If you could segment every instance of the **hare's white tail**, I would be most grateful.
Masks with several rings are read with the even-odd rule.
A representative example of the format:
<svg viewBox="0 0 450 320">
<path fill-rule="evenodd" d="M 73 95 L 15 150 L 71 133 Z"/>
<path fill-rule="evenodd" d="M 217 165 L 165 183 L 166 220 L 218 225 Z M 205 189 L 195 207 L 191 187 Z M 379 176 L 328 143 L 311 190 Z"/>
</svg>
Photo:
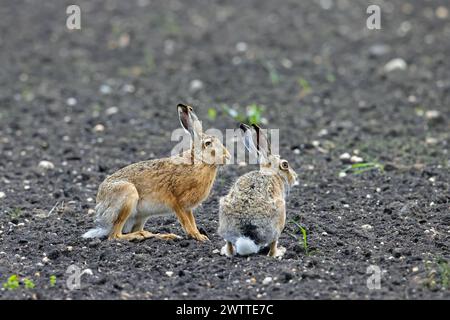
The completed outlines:
<svg viewBox="0 0 450 320">
<path fill-rule="evenodd" d="M 250 238 L 246 237 L 238 237 L 235 244 L 236 250 L 236 252 L 240 255 L 248 255 L 253 254 L 259 252 L 260 247 L 252 240 Z"/>
<path fill-rule="evenodd" d="M 99 238 L 107 236 L 110 232 L 110 228 L 104 227 L 97 227 L 92 229 L 91 229 L 82 235 L 83 238 Z"/>
</svg>

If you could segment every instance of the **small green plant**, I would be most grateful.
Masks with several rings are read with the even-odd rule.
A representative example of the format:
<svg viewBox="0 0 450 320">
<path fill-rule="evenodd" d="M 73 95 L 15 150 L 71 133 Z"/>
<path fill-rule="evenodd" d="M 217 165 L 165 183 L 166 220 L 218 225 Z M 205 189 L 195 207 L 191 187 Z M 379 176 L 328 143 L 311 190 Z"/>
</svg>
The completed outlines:
<svg viewBox="0 0 450 320">
<path fill-rule="evenodd" d="M 56 283 L 57 279 L 55 275 L 51 275 L 50 278 L 50 286 L 53 287 L 57 284 Z"/>
<path fill-rule="evenodd" d="M 31 279 L 25 278 L 24 277 L 23 282 L 25 286 L 25 288 L 30 289 L 31 289 L 35 288 L 35 284 L 34 283 Z"/>
<path fill-rule="evenodd" d="M 251 124 L 259 124 L 263 122 L 263 117 L 262 117 L 264 109 L 264 107 L 260 105 L 253 103 L 255 104 L 247 105 L 245 114 L 242 113 L 232 108 L 227 105 L 223 105 L 222 107 L 226 114 L 227 114 L 235 120 L 239 122 L 243 122 Z"/>
<path fill-rule="evenodd" d="M 22 214 L 22 210 L 19 208 L 13 208 L 15 209 L 11 209 L 8 213 L 8 215 L 11 220 L 16 219 L 16 220 L 20 218 Z"/>
<path fill-rule="evenodd" d="M 301 243 L 304 249 L 306 254 L 309 255 L 310 253 L 307 238 L 307 232 L 305 228 L 297 222 L 293 220 L 290 221 L 298 228 L 298 229 L 301 233 L 302 237 L 301 239 L 295 235 L 293 234 L 289 234 Z"/>
<path fill-rule="evenodd" d="M 19 288 L 19 279 L 17 275 L 11 275 L 7 280 L 4 284 L 3 282 L 3 288 L 7 289 L 8 290 L 14 290 L 18 288 Z"/>
<path fill-rule="evenodd" d="M 299 77 L 298 80 L 298 84 L 300 88 L 299 97 L 302 98 L 311 93 L 312 91 L 311 85 L 309 83 L 305 78 L 301 77 Z"/>
<path fill-rule="evenodd" d="M 438 260 L 438 264 L 439 268 L 441 281 L 443 288 L 448 289 L 450 289 L 450 266 L 449 262 L 448 262 L 442 258 Z"/>
<path fill-rule="evenodd" d="M 367 162 L 365 163 L 356 163 L 349 166 L 345 168 L 341 172 L 347 173 L 360 174 L 364 172 L 374 170 L 378 170 L 382 172 L 384 171 L 384 166 L 381 164 L 377 162 Z"/>
<path fill-rule="evenodd" d="M 209 119 L 213 121 L 215 120 L 217 116 L 217 112 L 216 109 L 212 108 L 209 108 L 208 111 L 208 115 Z"/>
<path fill-rule="evenodd" d="M 268 61 L 263 63 L 264 68 L 266 69 L 269 74 L 270 80 L 273 85 L 276 85 L 280 83 L 280 77 L 275 67 L 271 62 Z"/>
</svg>

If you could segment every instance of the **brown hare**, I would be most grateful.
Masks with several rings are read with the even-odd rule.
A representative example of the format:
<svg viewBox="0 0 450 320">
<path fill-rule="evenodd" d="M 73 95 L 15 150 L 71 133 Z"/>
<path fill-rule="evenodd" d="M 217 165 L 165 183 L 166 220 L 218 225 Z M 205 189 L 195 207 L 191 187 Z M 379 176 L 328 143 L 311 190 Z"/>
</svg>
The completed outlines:
<svg viewBox="0 0 450 320">
<path fill-rule="evenodd" d="M 191 135 L 191 149 L 168 158 L 151 160 L 135 163 L 121 169 L 106 178 L 99 187 L 97 198 L 95 221 L 96 227 L 85 233 L 84 238 L 102 237 L 106 236 L 110 239 L 124 239 L 128 240 L 152 238 L 167 239 L 180 238 L 174 234 L 155 234 L 143 229 L 146 222 L 151 216 L 161 215 L 174 212 L 187 235 L 200 241 L 208 240 L 207 236 L 200 233 L 196 225 L 193 210 L 208 197 L 214 181 L 219 165 L 225 164 L 226 160 L 230 158 L 230 154 L 218 138 L 203 133 L 201 123 L 190 106 L 179 104 L 177 108 L 181 125 Z"/>
<path fill-rule="evenodd" d="M 240 255 L 246 255 L 257 253 L 264 247 L 270 247 L 269 256 L 280 257 L 284 254 L 285 248 L 277 248 L 278 239 L 285 225 L 286 214 L 285 203 L 285 198 L 291 187 L 297 183 L 297 175 L 286 160 L 282 159 L 277 155 L 272 154 L 269 142 L 258 125 L 253 125 L 253 129 L 242 123 L 240 127 L 243 132 L 243 140 L 246 148 L 258 157 L 260 165 L 260 170 L 247 173 L 239 178 L 226 196 L 220 199 L 219 214 L 219 224 L 218 233 L 225 239 L 226 243 L 221 253 L 231 257 L 236 253 Z M 256 147 L 253 140 L 256 136 Z"/>
</svg>

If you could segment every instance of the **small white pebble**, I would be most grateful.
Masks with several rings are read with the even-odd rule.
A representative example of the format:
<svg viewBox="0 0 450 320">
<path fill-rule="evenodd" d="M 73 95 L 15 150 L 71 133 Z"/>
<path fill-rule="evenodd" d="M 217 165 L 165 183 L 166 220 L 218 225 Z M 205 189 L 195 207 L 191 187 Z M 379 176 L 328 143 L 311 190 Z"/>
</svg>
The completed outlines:
<svg viewBox="0 0 450 320">
<path fill-rule="evenodd" d="M 100 92 L 101 93 L 106 95 L 111 93 L 112 92 L 112 88 L 108 85 L 105 84 L 101 85 L 99 90 Z"/>
<path fill-rule="evenodd" d="M 174 273 L 173 271 L 166 271 L 165 273 L 168 277 L 172 277 Z"/>
<path fill-rule="evenodd" d="M 46 256 L 42 259 L 42 262 L 47 263 L 51 260 Z"/>
<path fill-rule="evenodd" d="M 221 250 L 215 249 L 212 251 L 213 254 L 217 254 L 221 252 L 219 251 Z"/>
<path fill-rule="evenodd" d="M 440 112 L 437 110 L 429 110 L 425 112 L 425 117 L 429 120 L 431 120 L 436 119 L 440 117 Z"/>
<path fill-rule="evenodd" d="M 68 246 L 66 247 L 67 251 L 73 251 L 73 246 Z"/>
<path fill-rule="evenodd" d="M 201 90 L 203 87 L 203 82 L 201 80 L 195 79 L 196 80 L 192 80 L 190 84 L 190 90 L 191 92 L 195 92 Z"/>
<path fill-rule="evenodd" d="M 0 199 L 7 197 L 5 196 L 7 195 L 3 192 L 0 192 Z"/>
<path fill-rule="evenodd" d="M 55 166 L 54 165 L 52 162 L 44 160 L 43 160 L 39 162 L 38 167 L 42 169 L 49 170 L 54 169 Z"/>
<path fill-rule="evenodd" d="M 113 106 L 107 109 L 106 110 L 106 114 L 109 115 L 113 115 L 117 113 L 118 113 L 119 109 L 117 108 L 119 107 Z"/>
<path fill-rule="evenodd" d="M 376 188 L 376 192 L 378 193 L 381 192 L 381 188 L 377 187 L 379 188 Z"/>
<path fill-rule="evenodd" d="M 340 171 L 342 172 L 339 172 L 339 177 L 342 178 L 347 176 L 347 175 L 344 171 Z"/>
<path fill-rule="evenodd" d="M 351 157 L 350 160 L 351 163 L 360 163 L 364 161 L 363 158 L 355 155 Z"/>
<path fill-rule="evenodd" d="M 369 194 L 367 194 L 366 197 L 368 199 L 372 198 L 373 197 Z"/>
<path fill-rule="evenodd" d="M 273 278 L 271 277 L 266 277 L 262 282 L 263 285 L 267 285 L 273 281 Z"/>
<path fill-rule="evenodd" d="M 300 154 L 300 150 L 297 148 L 296 148 L 293 150 L 294 154 L 298 154 L 296 155 Z"/>
<path fill-rule="evenodd" d="M 321 236 L 327 236 L 328 234 L 328 233 L 324 231 L 325 232 L 320 233 L 323 235 Z"/>
<path fill-rule="evenodd" d="M 236 45 L 236 50 L 239 52 L 243 52 L 247 51 L 248 47 L 247 43 L 243 42 L 238 42 Z"/>
<path fill-rule="evenodd" d="M 366 231 L 371 230 L 374 228 L 372 226 L 368 224 L 365 224 L 360 227 L 364 230 L 368 230 Z"/>
<path fill-rule="evenodd" d="M 419 269 L 417 266 L 412 268 L 412 272 L 418 272 L 419 270 Z"/>
<path fill-rule="evenodd" d="M 399 58 L 395 58 L 397 59 L 393 59 L 387 63 L 384 67 L 384 71 L 387 72 L 391 72 L 395 70 L 404 70 L 407 68 L 407 64 L 404 59 Z"/>
<path fill-rule="evenodd" d="M 350 154 L 346 152 L 347 153 L 344 153 L 339 156 L 340 160 L 350 160 L 351 156 Z"/>
<path fill-rule="evenodd" d="M 77 104 L 77 100 L 75 98 L 71 97 L 66 100 L 66 104 L 69 106 L 75 106 Z"/>
<path fill-rule="evenodd" d="M 428 180 L 431 182 L 436 182 L 436 177 L 430 177 Z"/>
<path fill-rule="evenodd" d="M 94 130 L 96 132 L 103 132 L 105 129 L 104 125 L 100 124 L 96 124 L 98 125 L 95 125 Z"/>
</svg>

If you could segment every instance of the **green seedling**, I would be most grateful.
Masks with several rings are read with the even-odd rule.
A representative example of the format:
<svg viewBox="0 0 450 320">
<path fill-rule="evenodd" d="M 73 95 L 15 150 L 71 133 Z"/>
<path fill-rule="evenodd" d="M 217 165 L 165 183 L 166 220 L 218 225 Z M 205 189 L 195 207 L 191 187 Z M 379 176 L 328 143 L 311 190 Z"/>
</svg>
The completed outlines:
<svg viewBox="0 0 450 320">
<path fill-rule="evenodd" d="M 213 121 L 215 120 L 217 116 L 217 112 L 216 109 L 212 108 L 209 108 L 208 111 L 208 115 L 209 119 Z"/>
<path fill-rule="evenodd" d="M 306 229 L 297 222 L 293 220 L 290 221 L 298 228 L 302 235 L 302 237 L 301 239 L 295 235 L 293 234 L 289 234 L 302 244 L 306 254 L 309 255 L 310 253 L 307 238 L 307 233 Z"/>
<path fill-rule="evenodd" d="M 299 98 L 303 98 L 304 97 L 312 92 L 312 89 L 308 81 L 302 77 L 299 77 L 298 80 L 298 84 L 300 88 L 299 97 Z"/>
<path fill-rule="evenodd" d="M 443 288 L 448 289 L 450 289 L 450 265 L 447 261 L 443 259 L 439 259 L 438 263 L 440 274 L 441 281 Z"/>
<path fill-rule="evenodd" d="M 7 280 L 4 284 L 3 282 L 3 288 L 7 289 L 8 290 L 14 290 L 18 288 L 19 288 L 19 280 L 17 275 L 11 275 Z"/>
<path fill-rule="evenodd" d="M 256 104 L 251 104 L 246 107 L 246 113 L 244 114 L 226 105 L 222 105 L 222 107 L 226 114 L 228 115 L 235 120 L 239 122 L 243 122 L 251 124 L 260 124 L 263 120 L 262 114 L 263 114 L 264 107 L 260 105 Z"/>
<path fill-rule="evenodd" d="M 23 282 L 25 286 L 25 288 L 30 289 L 31 289 L 35 288 L 35 284 L 34 283 L 31 279 L 25 278 L 24 277 Z"/>
<path fill-rule="evenodd" d="M 269 74 L 270 80 L 273 85 L 276 85 L 280 83 L 280 77 L 274 65 L 270 62 L 264 62 L 263 65 Z"/>
<path fill-rule="evenodd" d="M 19 208 L 13 208 L 15 209 L 11 209 L 8 213 L 8 217 L 9 216 L 11 220 L 16 219 L 16 220 L 20 218 L 22 214 L 22 210 Z"/>
<path fill-rule="evenodd" d="M 347 173 L 360 174 L 364 172 L 374 170 L 378 170 L 382 172 L 384 171 L 384 167 L 382 164 L 375 162 L 368 162 L 366 163 L 359 163 L 353 164 L 345 168 L 342 172 Z"/>
<path fill-rule="evenodd" d="M 55 275 L 51 275 L 50 278 L 50 286 L 53 287 L 57 284 L 56 283 L 57 279 Z"/>
</svg>

